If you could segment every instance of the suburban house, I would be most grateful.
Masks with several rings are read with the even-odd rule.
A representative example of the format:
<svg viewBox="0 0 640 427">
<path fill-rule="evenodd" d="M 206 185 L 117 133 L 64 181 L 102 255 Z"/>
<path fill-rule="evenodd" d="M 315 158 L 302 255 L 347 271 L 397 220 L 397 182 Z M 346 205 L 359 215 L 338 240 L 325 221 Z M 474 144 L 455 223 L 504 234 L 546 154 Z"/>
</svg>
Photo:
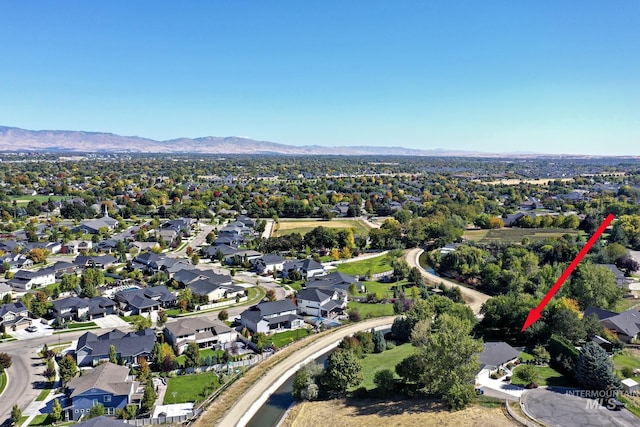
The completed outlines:
<svg viewBox="0 0 640 427">
<path fill-rule="evenodd" d="M 185 217 L 166 221 L 161 226 L 162 229 L 169 229 L 173 230 L 177 232 L 184 232 L 189 233 L 191 226 L 196 222 L 190 218 L 183 218 Z"/>
<path fill-rule="evenodd" d="M 7 304 L 0 306 L 0 332 L 15 331 L 24 329 L 32 324 L 32 319 L 30 319 L 27 307 L 21 302 L 15 302 L 17 303 Z"/>
<path fill-rule="evenodd" d="M 486 342 L 484 345 L 484 350 L 479 354 L 478 358 L 480 366 L 480 370 L 476 377 L 477 378 L 488 378 L 492 371 L 505 366 L 516 361 L 520 353 L 520 352 L 505 342 Z"/>
<path fill-rule="evenodd" d="M 594 314 L 597 316 L 601 324 L 606 328 L 615 332 L 620 340 L 626 343 L 630 343 L 632 340 L 637 338 L 640 333 L 640 312 L 633 310 L 628 310 L 621 313 L 618 313 L 593 307 L 587 307 L 584 312 L 584 317 Z"/>
<path fill-rule="evenodd" d="M 33 266 L 33 261 L 24 254 L 16 254 L 10 253 L 1 257 L 0 258 L 0 268 L 2 268 L 2 272 L 5 272 L 7 265 L 9 271 L 16 271 L 21 268 L 29 268 Z"/>
<path fill-rule="evenodd" d="M 269 302 L 262 302 L 246 310 L 241 313 L 241 324 L 254 333 L 259 332 L 269 333 L 284 329 L 297 329 L 303 326 L 304 322 L 303 318 L 297 315 L 297 307 L 289 298 L 284 300 Z"/>
<path fill-rule="evenodd" d="M 165 324 L 164 333 L 167 342 L 173 347 L 177 354 L 182 353 L 187 347 L 190 342 L 196 342 L 200 348 L 219 348 L 228 343 L 234 342 L 237 338 L 237 332 L 222 322 L 217 320 L 208 320 L 204 318 L 185 318 Z"/>
<path fill-rule="evenodd" d="M 339 293 L 335 290 L 331 291 L 317 288 L 307 288 L 298 292 L 296 296 L 296 302 L 299 314 L 321 317 L 333 317 L 344 312 L 347 305 L 347 296 Z"/>
<path fill-rule="evenodd" d="M 122 313 L 126 315 L 133 315 L 147 313 L 154 311 L 161 307 L 165 308 L 174 306 L 176 302 L 176 296 L 168 290 L 166 286 L 156 286 L 147 288 L 140 289 L 124 290 L 116 293 L 114 297 Z"/>
<path fill-rule="evenodd" d="M 78 255 L 82 250 L 87 252 L 91 250 L 93 246 L 92 240 L 71 240 L 63 245 L 62 244 L 61 253 L 66 254 L 73 254 Z"/>
<path fill-rule="evenodd" d="M 137 358 L 142 356 L 148 358 L 152 352 L 156 339 L 155 330 L 148 328 L 142 331 L 136 332 L 125 333 L 116 329 L 102 335 L 98 336 L 90 332 L 85 332 L 78 340 L 75 352 L 75 356 L 78 366 L 94 366 L 109 359 L 110 345 L 115 346 L 118 359 L 124 359 L 126 364 L 137 364 Z"/>
<path fill-rule="evenodd" d="M 90 256 L 79 255 L 73 260 L 74 264 L 80 267 L 87 268 L 98 268 L 103 269 L 107 268 L 117 262 L 116 258 L 110 255 Z"/>
<path fill-rule="evenodd" d="M 324 267 L 319 263 L 313 260 L 309 259 L 302 260 L 289 260 L 284 263 L 282 270 L 283 276 L 288 277 L 289 272 L 294 270 L 299 272 L 303 278 L 308 279 L 317 276 L 324 275 L 325 273 Z"/>
<path fill-rule="evenodd" d="M 253 268 L 256 270 L 258 274 L 270 274 L 276 271 L 282 271 L 284 267 L 285 258 L 279 255 L 275 254 L 265 254 L 265 255 L 250 262 Z"/>
<path fill-rule="evenodd" d="M 312 279 L 305 282 L 304 287 L 308 289 L 312 288 L 316 288 L 328 291 L 337 291 L 345 296 L 348 295 L 349 287 L 353 284 L 359 284 L 358 280 L 353 276 L 339 272 L 333 272 L 326 275 L 313 277 Z"/>
<path fill-rule="evenodd" d="M 105 215 L 104 217 L 98 219 L 94 219 L 84 220 L 78 226 L 73 229 L 74 233 L 80 231 L 91 234 L 98 234 L 101 228 L 105 228 L 110 231 L 114 230 L 118 223 L 118 221 Z"/>
<path fill-rule="evenodd" d="M 245 296 L 245 288 L 231 284 L 217 282 L 210 278 L 205 278 L 190 283 L 186 286 L 191 290 L 193 295 L 198 295 L 202 297 L 206 297 L 207 301 L 212 302 L 232 298 Z"/>
<path fill-rule="evenodd" d="M 4 298 L 6 295 L 11 294 L 12 290 L 12 288 L 8 285 L 5 283 L 0 283 L 0 299 Z"/>
<path fill-rule="evenodd" d="M 28 290 L 41 288 L 51 284 L 55 283 L 55 271 L 50 267 L 35 271 L 23 270 L 19 270 L 8 283 L 11 286 L 15 289 L 22 291 L 28 291 Z"/>
<path fill-rule="evenodd" d="M 234 254 L 225 256 L 223 260 L 224 263 L 230 265 L 238 264 L 246 260 L 246 261 L 250 262 L 259 258 L 262 257 L 262 253 L 252 250 L 237 250 Z"/>
<path fill-rule="evenodd" d="M 115 415 L 116 409 L 123 409 L 128 405 L 140 399 L 138 391 L 139 385 L 129 373 L 129 368 L 107 362 L 93 369 L 84 371 L 83 375 L 72 379 L 66 385 L 68 399 L 65 411 L 68 420 L 77 420 L 88 414 L 93 406 L 99 404 L 103 405 L 107 415 Z"/>
<path fill-rule="evenodd" d="M 208 258 L 212 260 L 216 259 L 219 253 L 221 253 L 223 259 L 230 255 L 232 255 L 240 251 L 239 249 L 233 247 L 226 244 L 220 244 L 218 245 L 208 246 L 201 249 L 202 256 Z"/>
<path fill-rule="evenodd" d="M 233 285 L 233 280 L 230 275 L 218 274 L 211 270 L 183 269 L 174 274 L 173 279 L 175 282 L 182 286 L 186 286 L 197 281 L 205 279 L 210 281 L 210 282 L 222 285 L 229 286 Z"/>
<path fill-rule="evenodd" d="M 115 301 L 104 297 L 99 296 L 89 299 L 75 297 L 71 297 L 54 301 L 50 310 L 50 315 L 54 318 L 63 321 L 73 320 L 78 321 L 90 320 L 115 313 L 115 309 L 117 305 Z"/>
<path fill-rule="evenodd" d="M 602 264 L 603 267 L 605 267 L 613 273 L 615 277 L 616 283 L 618 286 L 627 287 L 624 285 L 629 285 L 630 281 L 618 267 L 614 264 Z"/>
</svg>

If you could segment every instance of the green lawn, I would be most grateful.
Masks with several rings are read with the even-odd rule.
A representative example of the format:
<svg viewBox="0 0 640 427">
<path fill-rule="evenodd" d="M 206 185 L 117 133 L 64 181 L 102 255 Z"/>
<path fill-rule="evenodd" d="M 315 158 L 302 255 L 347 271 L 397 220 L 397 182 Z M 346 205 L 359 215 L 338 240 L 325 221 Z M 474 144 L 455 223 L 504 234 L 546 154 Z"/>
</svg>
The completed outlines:
<svg viewBox="0 0 640 427">
<path fill-rule="evenodd" d="M 201 358 L 216 356 L 219 358 L 224 354 L 224 350 L 202 349 L 200 352 Z M 185 361 L 185 357 L 186 356 L 183 355 L 176 357 L 175 362 L 177 367 L 178 366 L 183 367 Z"/>
<path fill-rule="evenodd" d="M 346 274 L 363 276 L 369 272 L 373 274 L 385 272 L 393 269 L 387 255 L 383 255 L 371 258 L 364 260 L 351 262 L 340 264 L 336 267 L 338 271 Z"/>
<path fill-rule="evenodd" d="M 521 352 L 518 358 L 522 360 L 522 361 L 535 360 L 535 357 L 531 354 L 525 352 Z"/>
<path fill-rule="evenodd" d="M 310 330 L 304 329 L 298 329 L 276 333 L 268 337 L 269 342 L 279 348 L 296 340 L 301 339 L 309 335 Z"/>
<path fill-rule="evenodd" d="M 63 196 L 35 195 L 37 196 L 29 195 L 21 195 L 17 196 L 13 195 L 8 197 L 11 201 L 16 200 L 18 206 L 23 205 L 27 205 L 29 201 L 34 200 L 41 202 L 46 202 L 50 199 L 54 201 L 58 201 L 62 200 Z"/>
<path fill-rule="evenodd" d="M 632 354 L 628 351 L 623 351 L 613 356 L 614 365 L 614 369 L 622 376 L 621 372 L 620 372 L 622 368 L 627 367 L 634 369 L 640 369 L 640 359 Z M 631 377 L 636 381 L 640 382 L 640 375 Z"/>
<path fill-rule="evenodd" d="M 354 234 L 365 235 L 367 234 L 370 228 L 368 224 L 359 219 L 335 219 L 327 221 L 327 220 L 314 219 L 302 220 L 291 220 L 281 219 L 275 227 L 271 237 L 286 235 L 294 233 L 299 233 L 303 235 L 320 226 L 333 229 L 346 229 L 351 228 L 354 230 Z"/>
<path fill-rule="evenodd" d="M 563 386 L 570 387 L 576 385 L 572 378 L 567 378 L 562 374 L 550 367 L 540 366 L 535 366 L 538 375 L 537 378 L 536 383 L 541 386 Z M 517 385 L 525 386 L 527 384 L 519 383 L 514 374 L 512 377 L 512 384 Z M 519 366 L 514 368 L 514 372 L 518 370 L 521 367 Z"/>
<path fill-rule="evenodd" d="M 622 312 L 627 310 L 634 306 L 635 305 L 640 304 L 640 299 L 628 298 L 624 298 L 619 300 L 615 307 L 614 311 L 618 312 Z"/>
<path fill-rule="evenodd" d="M 385 351 L 381 353 L 365 355 L 364 359 L 360 360 L 363 370 L 364 381 L 353 389 L 361 387 L 366 387 L 368 391 L 373 389 L 376 387 L 373 381 L 374 377 L 376 371 L 387 368 L 391 369 L 394 373 L 395 377 L 399 379 L 400 377 L 395 374 L 395 366 L 405 358 L 413 354 L 415 349 L 410 343 L 406 343 Z"/>
<path fill-rule="evenodd" d="M 168 379 L 167 388 L 164 399 L 163 404 L 181 403 L 190 402 L 198 402 L 203 400 L 208 396 L 216 389 L 220 386 L 218 376 L 210 371 L 205 373 L 180 376 Z M 176 392 L 175 401 L 173 396 L 172 392 Z"/>
<path fill-rule="evenodd" d="M 397 282 L 360 281 L 359 284 L 364 285 L 367 292 L 363 293 L 359 293 L 356 295 L 362 296 L 366 296 L 367 293 L 371 293 L 378 294 L 382 297 L 393 298 L 393 291 L 390 289 L 396 286 L 401 287 L 409 284 L 408 280 L 402 280 Z M 405 291 L 407 294 L 407 296 L 410 296 L 410 288 L 408 287 Z"/>
<path fill-rule="evenodd" d="M 464 239 L 472 241 L 486 243 L 493 242 L 520 243 L 525 236 L 531 241 L 542 240 L 549 237 L 559 237 L 565 234 L 578 235 L 579 231 L 568 229 L 547 229 L 533 228 L 529 229 L 513 228 L 500 228 L 502 229 L 484 230 L 466 230 L 463 236 Z"/>
<path fill-rule="evenodd" d="M 47 382 L 44 389 L 41 391 L 36 399 L 36 401 L 41 401 L 45 400 L 48 396 L 52 388 L 53 384 L 52 382 Z"/>
<path fill-rule="evenodd" d="M 0 371 L 0 395 L 1 395 L 5 388 L 7 383 L 6 375 L 4 371 L 4 369 L 1 373 Z"/>
<path fill-rule="evenodd" d="M 49 420 L 49 414 L 39 414 L 34 417 L 29 425 L 30 426 L 39 426 L 41 427 L 48 426 L 52 425 L 51 420 Z"/>
<path fill-rule="evenodd" d="M 91 327 L 96 327 L 98 326 L 95 322 L 91 321 L 90 322 L 86 322 L 70 323 L 68 326 L 69 329 L 88 328 Z"/>
<path fill-rule="evenodd" d="M 384 304 L 378 303 L 376 304 L 370 303 L 348 302 L 348 309 L 357 308 L 359 312 L 362 319 L 369 317 L 375 317 L 392 316 L 394 313 L 392 304 Z"/>
</svg>

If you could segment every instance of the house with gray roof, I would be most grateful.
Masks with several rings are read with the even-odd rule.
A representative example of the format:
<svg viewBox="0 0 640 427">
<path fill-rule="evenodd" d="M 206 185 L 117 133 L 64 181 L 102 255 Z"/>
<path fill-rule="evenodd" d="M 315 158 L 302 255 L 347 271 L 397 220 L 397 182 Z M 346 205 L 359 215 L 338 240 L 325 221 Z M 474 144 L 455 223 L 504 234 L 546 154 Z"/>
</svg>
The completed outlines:
<svg viewBox="0 0 640 427">
<path fill-rule="evenodd" d="M 344 296 L 348 295 L 349 287 L 353 284 L 357 284 L 358 280 L 353 276 L 336 271 L 326 275 L 313 277 L 312 279 L 305 282 L 304 287 L 308 289 L 313 288 L 322 289 L 326 291 L 337 291 Z"/>
<path fill-rule="evenodd" d="M 289 298 L 284 300 L 269 302 L 262 302 L 242 312 L 240 316 L 240 323 L 254 333 L 259 332 L 269 333 L 281 330 L 288 330 L 297 329 L 303 326 L 304 322 L 303 318 L 297 314 L 297 307 Z"/>
<path fill-rule="evenodd" d="M 237 332 L 219 320 L 211 320 L 199 317 L 192 317 L 188 318 L 183 318 L 176 321 L 167 323 L 164 329 L 164 334 L 167 342 L 173 347 L 177 354 L 182 353 L 187 347 L 190 342 L 194 342 L 198 344 L 199 348 L 212 348 L 223 349 L 225 344 L 233 342 L 237 339 Z"/>
<path fill-rule="evenodd" d="M 619 313 L 593 307 L 587 307 L 584 312 L 584 317 L 594 314 L 597 316 L 601 324 L 606 328 L 615 332 L 620 340 L 626 343 L 630 343 L 634 338 L 638 338 L 640 331 L 640 312 L 632 309 Z"/>
<path fill-rule="evenodd" d="M 67 403 L 64 409 L 66 418 L 70 420 L 78 420 L 88 415 L 92 407 L 97 404 L 103 405 L 107 415 L 115 415 L 116 409 L 123 409 L 129 404 L 139 401 L 141 396 L 138 390 L 140 385 L 129 373 L 129 368 L 107 362 L 93 369 L 85 371 L 82 376 L 71 379 L 66 385 Z M 95 425 L 104 425 L 94 421 Z"/>
<path fill-rule="evenodd" d="M 209 302 L 213 302 L 226 299 L 245 296 L 245 288 L 231 284 L 225 284 L 217 283 L 208 278 L 204 278 L 190 283 L 186 286 L 192 291 L 192 294 L 201 296 L 206 298 Z"/>
<path fill-rule="evenodd" d="M 35 271 L 29 270 L 19 270 L 7 284 L 20 291 L 27 291 L 33 289 L 38 289 L 46 286 L 55 283 L 55 271 L 50 267 Z"/>
<path fill-rule="evenodd" d="M 516 361 L 520 353 L 520 352 L 505 342 L 486 342 L 484 345 L 484 349 L 478 356 L 478 361 L 480 365 L 480 370 L 476 377 L 477 378 L 488 378 L 491 372 L 508 364 Z"/>
<path fill-rule="evenodd" d="M 249 262 L 252 266 L 257 272 L 259 274 L 270 274 L 276 271 L 282 271 L 284 267 L 285 258 L 277 254 L 266 254 Z"/>
<path fill-rule="evenodd" d="M 313 277 L 320 276 L 325 274 L 325 270 L 323 266 L 319 263 L 311 259 L 306 259 L 302 260 L 289 260 L 285 262 L 283 266 L 282 273 L 284 277 L 288 277 L 288 273 L 293 270 L 297 271 L 301 274 L 303 278 L 308 279 Z"/>
<path fill-rule="evenodd" d="M 32 324 L 32 319 L 30 319 L 27 307 L 21 302 L 14 302 L 16 303 L 6 304 L 0 306 L 0 332 L 15 331 L 24 329 Z"/>
<path fill-rule="evenodd" d="M 308 288 L 300 291 L 296 294 L 296 302 L 299 314 L 304 315 L 323 317 L 333 317 L 343 313 L 347 305 L 347 298 L 346 294 L 342 295 L 335 290 L 326 290 L 318 288 Z"/>
<path fill-rule="evenodd" d="M 176 302 L 176 296 L 168 290 L 166 286 L 155 286 L 141 289 L 130 289 L 117 292 L 114 296 L 115 300 L 119 305 L 119 309 L 126 315 L 131 315 L 149 313 L 160 308 L 166 308 L 175 306 Z"/>
<path fill-rule="evenodd" d="M 52 302 L 50 310 L 50 316 L 58 320 L 59 323 L 73 320 L 80 321 L 91 320 L 115 313 L 115 309 L 117 305 L 115 301 L 101 296 L 89 299 L 76 297 L 71 297 L 57 300 Z"/>
<path fill-rule="evenodd" d="M 75 356 L 78 366 L 94 366 L 109 359 L 110 345 L 115 346 L 118 359 L 124 359 L 125 363 L 130 364 L 137 364 L 137 357 L 144 357 L 149 358 L 156 341 L 156 335 L 154 329 L 148 328 L 144 330 L 136 332 L 125 333 L 116 329 L 99 336 L 91 332 L 87 332 L 81 336 L 78 340 L 75 352 Z"/>
</svg>

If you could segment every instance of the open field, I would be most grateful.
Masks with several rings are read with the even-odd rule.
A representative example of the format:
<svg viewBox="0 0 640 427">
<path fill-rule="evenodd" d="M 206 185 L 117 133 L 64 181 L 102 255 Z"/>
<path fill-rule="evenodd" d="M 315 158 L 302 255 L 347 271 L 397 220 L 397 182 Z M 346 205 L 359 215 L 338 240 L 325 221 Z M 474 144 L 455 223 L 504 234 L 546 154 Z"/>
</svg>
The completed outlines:
<svg viewBox="0 0 640 427">
<path fill-rule="evenodd" d="M 286 427 L 324 427 L 328 425 L 359 427 L 365 427 L 385 425 L 390 426 L 417 427 L 429 426 L 452 427 L 476 427 L 517 426 L 517 424 L 505 415 L 502 408 L 486 408 L 479 405 L 474 405 L 462 411 L 452 412 L 447 411 L 437 402 L 421 400 L 415 400 L 387 401 L 375 399 L 348 399 L 340 400 L 305 402 L 295 406 L 281 426 Z"/>
<path fill-rule="evenodd" d="M 272 233 L 272 237 L 280 236 L 295 233 L 299 233 L 303 235 L 317 227 L 321 226 L 326 228 L 341 229 L 354 229 L 354 234 L 367 234 L 370 226 L 360 219 L 344 219 L 322 220 L 307 219 L 303 220 L 287 219 L 280 219 L 278 223 L 275 225 Z"/>
<path fill-rule="evenodd" d="M 363 368 L 363 373 L 364 379 L 362 383 L 352 388 L 352 390 L 360 387 L 364 387 L 368 390 L 372 390 L 376 388 L 374 382 L 374 378 L 376 371 L 388 368 L 392 371 L 397 379 L 401 379 L 395 372 L 395 366 L 407 357 L 414 353 L 414 348 L 410 343 L 406 343 L 380 353 L 368 354 L 362 359 L 360 361 Z"/>
<path fill-rule="evenodd" d="M 50 199 L 54 201 L 59 201 L 63 199 L 63 196 L 58 196 L 38 195 L 34 196 L 30 195 L 21 195 L 19 196 L 8 196 L 11 201 L 15 200 L 17 205 L 26 205 L 32 200 L 36 200 L 40 202 L 46 202 Z"/>
<path fill-rule="evenodd" d="M 497 242 L 514 243 L 520 243 L 526 237 L 531 241 L 542 240 L 551 237 L 559 237 L 566 234 L 576 235 L 580 233 L 576 230 L 566 229 L 514 228 L 502 228 L 490 230 L 466 230 L 463 236 L 464 239 L 471 241 L 483 243 Z"/>
<path fill-rule="evenodd" d="M 202 401 L 216 389 L 220 386 L 217 375 L 211 372 L 180 376 L 168 379 L 167 388 L 165 395 L 163 404 L 181 403 L 198 401 Z M 172 393 L 176 393 L 175 401 Z"/>
<path fill-rule="evenodd" d="M 359 312 L 362 319 L 377 317 L 390 316 L 394 315 L 393 308 L 393 304 L 369 303 L 349 302 L 348 308 L 350 309 L 357 308 Z"/>
<path fill-rule="evenodd" d="M 337 271 L 351 275 L 355 275 L 364 276 L 368 273 L 375 274 L 393 270 L 391 261 L 388 255 L 382 255 L 377 257 L 369 258 L 364 260 L 351 262 L 340 264 L 337 267 Z"/>
</svg>

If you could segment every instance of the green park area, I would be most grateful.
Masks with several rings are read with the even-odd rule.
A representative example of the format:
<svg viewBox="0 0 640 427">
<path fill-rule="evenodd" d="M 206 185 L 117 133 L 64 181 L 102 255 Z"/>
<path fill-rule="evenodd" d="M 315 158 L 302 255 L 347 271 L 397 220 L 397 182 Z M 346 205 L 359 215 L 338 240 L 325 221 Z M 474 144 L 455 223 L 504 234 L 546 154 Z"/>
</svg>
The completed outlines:
<svg viewBox="0 0 640 427">
<path fill-rule="evenodd" d="M 346 274 L 364 276 L 368 274 L 376 274 L 393 270 L 391 259 L 388 255 L 380 255 L 382 256 L 373 257 L 368 259 L 340 264 L 336 267 L 338 271 Z"/>
<path fill-rule="evenodd" d="M 349 302 L 348 307 L 349 310 L 353 309 L 357 309 L 360 314 L 361 319 L 371 318 L 375 317 L 392 316 L 394 315 L 393 304 L 387 303 L 371 303 Z"/>
<path fill-rule="evenodd" d="M 370 229 L 369 225 L 360 219 L 343 219 L 323 220 L 319 219 L 299 220 L 293 220 L 281 219 L 275 226 L 271 237 L 276 237 L 294 233 L 298 233 L 304 236 L 307 233 L 315 228 L 320 226 L 333 229 L 353 229 L 355 235 L 366 235 Z"/>
<path fill-rule="evenodd" d="M 463 236 L 464 239 L 471 241 L 482 243 L 493 243 L 497 242 L 508 243 L 521 243 L 524 238 L 528 238 L 531 242 L 553 237 L 554 238 L 560 237 L 565 234 L 577 235 L 580 232 L 570 229 L 553 229 L 531 228 L 501 228 L 489 230 L 466 230 Z"/>
</svg>

